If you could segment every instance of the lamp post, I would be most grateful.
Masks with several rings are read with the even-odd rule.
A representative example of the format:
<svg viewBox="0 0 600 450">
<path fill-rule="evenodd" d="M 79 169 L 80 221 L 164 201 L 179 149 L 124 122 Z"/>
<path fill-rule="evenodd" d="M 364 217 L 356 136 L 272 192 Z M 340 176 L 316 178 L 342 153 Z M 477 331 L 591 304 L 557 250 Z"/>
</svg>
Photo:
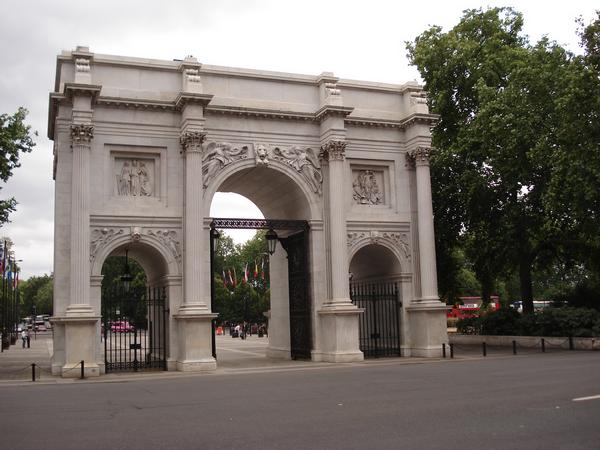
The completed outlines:
<svg viewBox="0 0 600 450">
<path fill-rule="evenodd" d="M 121 282 L 122 280 L 124 286 L 125 292 L 129 292 L 130 286 L 133 279 L 133 277 L 130 271 L 129 265 L 128 262 L 128 249 L 125 249 L 125 259 L 124 272 L 122 276 L 121 277 Z"/>
<path fill-rule="evenodd" d="M 265 235 L 266 241 L 267 239 L 268 251 L 271 256 L 275 253 L 277 241 L 278 237 L 276 232 L 272 229 L 274 228 L 269 228 L 269 229 Z"/>
<path fill-rule="evenodd" d="M 211 312 L 214 312 L 215 308 L 215 294 L 214 271 L 214 254 L 217 243 L 220 237 L 220 233 L 215 229 L 214 224 L 211 223 L 210 230 L 210 277 L 211 299 Z M 211 322 L 212 350 L 212 355 L 216 360 L 216 335 L 215 331 L 216 323 L 216 319 L 213 318 Z"/>
</svg>

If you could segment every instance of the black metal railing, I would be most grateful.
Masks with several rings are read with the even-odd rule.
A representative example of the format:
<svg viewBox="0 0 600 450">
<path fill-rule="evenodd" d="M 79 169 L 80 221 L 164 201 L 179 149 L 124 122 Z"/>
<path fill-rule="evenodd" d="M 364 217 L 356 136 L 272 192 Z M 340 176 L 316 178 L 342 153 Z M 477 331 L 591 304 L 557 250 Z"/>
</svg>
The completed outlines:
<svg viewBox="0 0 600 450">
<path fill-rule="evenodd" d="M 351 282 L 350 287 L 350 296 L 353 303 L 358 307 L 364 309 L 364 313 L 359 318 L 359 335 L 360 349 L 367 358 L 374 357 L 401 356 L 401 341 L 400 324 L 401 304 L 397 283 L 387 282 Z"/>
<path fill-rule="evenodd" d="M 166 370 L 167 348 L 167 326 L 168 306 L 166 288 L 142 288 L 127 290 L 120 285 L 110 289 L 103 290 L 102 307 L 102 338 L 104 342 L 105 368 L 106 372 L 153 369 Z"/>
</svg>

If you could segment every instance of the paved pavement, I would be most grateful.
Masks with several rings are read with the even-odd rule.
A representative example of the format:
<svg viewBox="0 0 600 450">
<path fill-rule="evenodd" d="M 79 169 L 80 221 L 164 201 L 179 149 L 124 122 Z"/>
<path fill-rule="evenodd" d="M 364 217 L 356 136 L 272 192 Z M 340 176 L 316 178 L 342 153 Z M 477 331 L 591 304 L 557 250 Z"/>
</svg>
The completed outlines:
<svg viewBox="0 0 600 450">
<path fill-rule="evenodd" d="M 23 348 L 21 338 L 17 340 L 16 344 L 11 346 L 0 353 L 0 381 L 15 380 L 32 380 L 32 371 L 31 367 L 32 363 L 36 363 L 36 379 L 48 380 L 54 378 L 50 372 L 51 367 L 50 358 L 52 351 L 52 333 L 48 331 L 47 332 L 31 333 L 30 348 Z"/>
</svg>

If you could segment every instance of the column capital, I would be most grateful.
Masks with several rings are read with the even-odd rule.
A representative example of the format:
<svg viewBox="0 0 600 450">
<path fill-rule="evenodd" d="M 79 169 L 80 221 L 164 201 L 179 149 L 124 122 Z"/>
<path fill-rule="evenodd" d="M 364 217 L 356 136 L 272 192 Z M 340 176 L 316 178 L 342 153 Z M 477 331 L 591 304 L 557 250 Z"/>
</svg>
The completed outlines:
<svg viewBox="0 0 600 450">
<path fill-rule="evenodd" d="M 343 161 L 345 158 L 345 149 L 347 145 L 347 142 L 339 140 L 331 140 L 321 146 L 320 153 L 319 157 L 328 161 L 338 160 Z"/>
<path fill-rule="evenodd" d="M 206 133 L 201 131 L 185 131 L 180 134 L 180 143 L 183 149 L 183 151 L 187 153 L 191 152 L 195 152 L 202 153 L 202 144 L 206 137 Z"/>
<path fill-rule="evenodd" d="M 407 165 L 412 168 L 416 165 L 429 165 L 430 156 L 434 152 L 434 148 L 427 146 L 420 146 L 415 149 L 411 151 L 407 152 L 406 157 L 407 161 Z"/>
<path fill-rule="evenodd" d="M 89 145 L 93 137 L 94 127 L 92 124 L 86 123 L 79 124 L 71 124 L 70 131 L 71 135 L 72 145 Z"/>
</svg>

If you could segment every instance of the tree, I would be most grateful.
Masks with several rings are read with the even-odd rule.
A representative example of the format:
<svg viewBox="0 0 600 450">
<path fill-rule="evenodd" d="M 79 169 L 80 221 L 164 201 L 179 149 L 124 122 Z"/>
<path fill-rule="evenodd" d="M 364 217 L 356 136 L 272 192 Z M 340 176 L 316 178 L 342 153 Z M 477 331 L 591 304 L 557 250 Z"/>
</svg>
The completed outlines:
<svg viewBox="0 0 600 450">
<path fill-rule="evenodd" d="M 13 115 L 3 114 L 0 115 L 0 178 L 5 184 L 12 175 L 14 169 L 20 167 L 20 158 L 21 154 L 31 152 L 35 144 L 31 135 L 31 127 L 23 123 L 29 111 L 21 107 Z M 8 221 L 9 214 L 16 210 L 17 201 L 13 198 L 0 200 L 0 226 Z M 37 131 L 33 134 L 37 136 Z"/>
<path fill-rule="evenodd" d="M 36 314 L 52 314 L 53 298 L 53 275 L 43 275 L 41 276 L 32 276 L 26 280 L 21 281 L 19 285 L 20 307 L 20 316 L 32 315 L 34 310 L 33 306 L 35 305 Z"/>
<path fill-rule="evenodd" d="M 424 80 L 432 111 L 440 116 L 432 136 L 437 152 L 431 160 L 436 232 L 441 236 L 438 263 L 462 243 L 482 286 L 482 295 L 487 301 L 498 277 L 515 271 L 519 274 L 521 295 L 525 312 L 533 311 L 532 272 L 551 263 L 556 256 L 562 235 L 548 225 L 548 218 L 552 213 L 546 200 L 553 177 L 553 163 L 550 158 L 557 144 L 557 134 L 563 119 L 561 106 L 566 94 L 564 81 L 572 69 L 572 56 L 559 46 L 543 39 L 533 47 L 521 33 L 523 22 L 521 14 L 509 8 L 466 10 L 460 23 L 447 33 L 443 33 L 440 27 L 432 27 L 407 45 L 409 58 L 418 68 Z"/>
</svg>

